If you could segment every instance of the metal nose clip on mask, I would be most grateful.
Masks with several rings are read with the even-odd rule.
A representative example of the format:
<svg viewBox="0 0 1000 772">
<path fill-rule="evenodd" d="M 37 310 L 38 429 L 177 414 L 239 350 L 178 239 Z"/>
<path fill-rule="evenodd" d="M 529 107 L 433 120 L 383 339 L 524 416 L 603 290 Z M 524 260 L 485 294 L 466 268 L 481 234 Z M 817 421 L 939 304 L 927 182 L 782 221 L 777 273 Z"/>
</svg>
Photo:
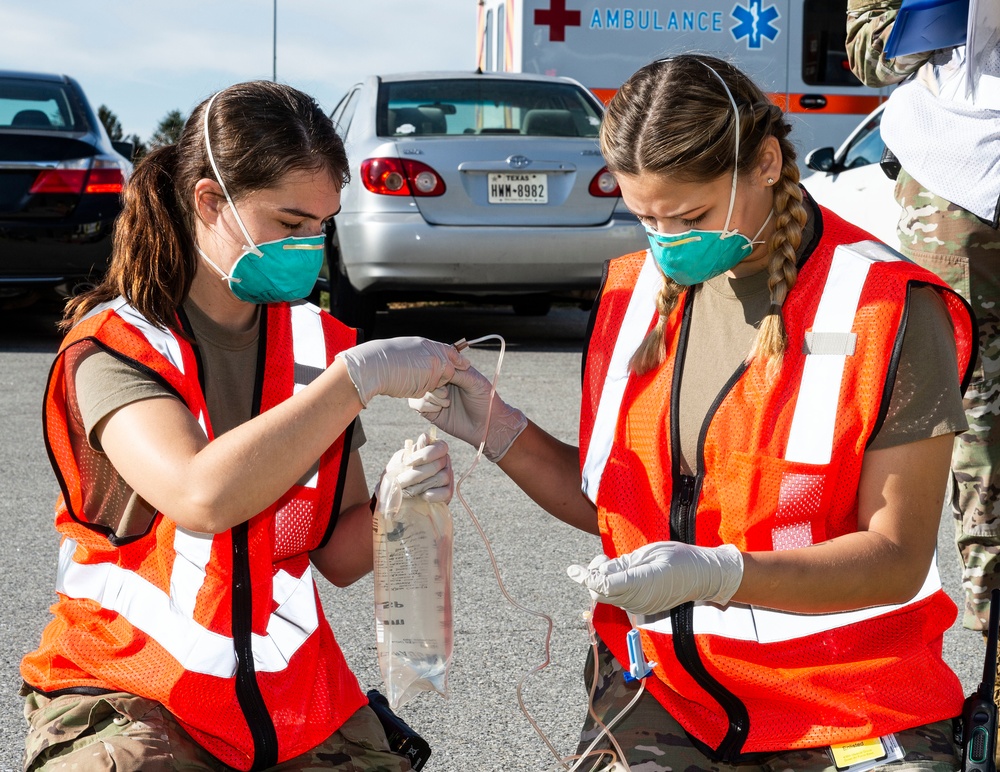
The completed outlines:
<svg viewBox="0 0 1000 772">
<path fill-rule="evenodd" d="M 305 237 L 288 237 L 256 245 L 246 228 L 227 189 L 213 155 L 209 133 L 209 114 L 218 92 L 208 102 L 204 115 L 204 132 L 208 159 L 246 241 L 243 252 L 233 265 L 228 274 L 218 267 L 197 244 L 196 251 L 229 285 L 230 290 L 240 300 L 256 304 L 296 300 L 306 297 L 312 290 L 322 267 L 325 244 L 324 235 Z"/>
<path fill-rule="evenodd" d="M 769 212 L 766 219 L 752 239 L 729 228 L 734 207 L 737 188 L 737 167 L 739 160 L 740 120 L 737 104 L 727 84 L 713 68 L 706 64 L 706 68 L 721 82 L 733 107 L 736 122 L 735 141 L 735 159 L 731 193 L 726 223 L 723 230 L 717 231 L 692 229 L 678 234 L 663 234 L 645 225 L 652 255 L 662 272 L 679 284 L 687 286 L 701 283 L 732 269 L 750 253 L 774 212 Z"/>
</svg>

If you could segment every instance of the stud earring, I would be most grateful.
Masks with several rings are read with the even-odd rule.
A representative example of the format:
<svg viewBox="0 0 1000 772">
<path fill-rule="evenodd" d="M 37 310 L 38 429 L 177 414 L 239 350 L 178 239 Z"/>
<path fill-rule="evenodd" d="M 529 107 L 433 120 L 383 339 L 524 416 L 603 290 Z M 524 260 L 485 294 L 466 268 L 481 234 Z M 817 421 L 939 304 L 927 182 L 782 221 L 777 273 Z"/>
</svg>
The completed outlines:
<svg viewBox="0 0 1000 772">
<path fill-rule="evenodd" d="M 768 178 L 767 179 L 767 184 L 769 185 L 773 185 L 774 183 L 774 178 L 770 177 Z"/>
</svg>

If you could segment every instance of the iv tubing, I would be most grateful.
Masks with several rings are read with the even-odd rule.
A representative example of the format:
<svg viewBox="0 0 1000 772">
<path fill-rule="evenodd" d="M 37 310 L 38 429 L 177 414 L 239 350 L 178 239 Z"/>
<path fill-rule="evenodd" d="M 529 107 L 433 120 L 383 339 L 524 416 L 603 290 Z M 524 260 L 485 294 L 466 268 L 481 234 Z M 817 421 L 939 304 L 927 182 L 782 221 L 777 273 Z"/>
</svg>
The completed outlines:
<svg viewBox="0 0 1000 772">
<path fill-rule="evenodd" d="M 590 617 L 588 623 L 594 655 L 595 669 L 588 702 L 588 710 L 601 729 L 584 753 L 577 757 L 576 763 L 570 768 L 527 709 L 523 699 L 522 688 L 528 676 L 547 667 L 550 662 L 550 647 L 553 622 L 550 616 L 522 605 L 511 596 L 503 583 L 497 562 L 486 533 L 461 491 L 461 486 L 477 466 L 485 447 L 486 437 L 485 432 L 470 467 L 458 478 L 455 487 L 455 494 L 469 515 L 481 538 L 487 551 L 499 589 L 507 601 L 517 609 L 544 620 L 547 625 L 543 661 L 523 674 L 517 683 L 516 694 L 519 707 L 533 728 L 556 759 L 562 769 L 574 772 L 590 757 L 610 754 L 614 764 L 615 752 L 611 750 L 593 750 L 604 735 L 608 736 L 626 770 L 630 769 L 621 748 L 610 730 L 622 718 L 627 714 L 642 695 L 645 687 L 645 678 L 641 681 L 639 690 L 626 707 L 606 725 L 593 712 L 593 698 L 598 677 L 596 635 Z M 506 346 L 504 338 L 497 334 L 489 334 L 469 341 L 463 338 L 453 345 L 460 351 L 488 340 L 497 340 L 501 346 L 491 385 L 490 396 L 485 424 L 488 432 L 492 411 L 493 400 Z"/>
<path fill-rule="evenodd" d="M 478 464 L 484 449 L 486 438 L 485 433 L 472 463 L 468 469 L 460 476 L 455 485 L 455 494 L 469 515 L 485 546 L 500 590 L 507 601 L 516 608 L 531 615 L 545 620 L 547 627 L 545 641 L 545 655 L 543 661 L 522 675 L 516 686 L 516 694 L 519 707 L 533 728 L 564 769 L 569 769 L 558 752 L 527 709 L 523 701 L 522 690 L 524 682 L 528 676 L 548 666 L 550 659 L 550 644 L 554 621 L 548 615 L 523 606 L 510 595 L 503 582 L 496 559 L 484 530 L 461 492 L 461 486 Z M 500 344 L 500 351 L 491 385 L 489 405 L 485 424 L 488 430 L 492 412 L 492 403 L 496 390 L 496 385 L 505 352 L 505 340 L 499 334 L 490 334 L 470 341 L 461 340 L 455 345 L 459 350 L 493 339 L 498 340 Z"/>
</svg>

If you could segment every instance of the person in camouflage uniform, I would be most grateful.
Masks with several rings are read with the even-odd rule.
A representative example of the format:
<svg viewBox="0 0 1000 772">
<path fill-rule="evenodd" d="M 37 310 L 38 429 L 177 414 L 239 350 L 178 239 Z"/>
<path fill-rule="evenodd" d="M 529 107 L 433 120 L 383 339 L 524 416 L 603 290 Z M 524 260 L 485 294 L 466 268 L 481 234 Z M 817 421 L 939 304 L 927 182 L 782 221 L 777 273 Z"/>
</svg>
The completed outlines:
<svg viewBox="0 0 1000 772">
<path fill-rule="evenodd" d="M 635 681 L 626 682 L 623 668 L 599 638 L 588 656 L 584 672 L 584 684 L 594 686 L 592 706 L 582 730 L 577 756 L 587 755 L 589 760 L 579 768 L 588 772 L 619 772 L 626 768 L 617 763 L 615 743 L 629 750 L 629 765 L 633 770 L 645 772 L 837 772 L 828 748 L 816 748 L 788 751 L 767 756 L 755 762 L 736 765 L 710 761 L 696 748 L 683 728 L 647 691 L 632 704 L 640 685 Z M 905 754 L 904 759 L 880 766 L 876 769 L 896 772 L 952 772 L 960 767 L 952 739 L 953 731 L 952 722 L 946 720 L 896 733 L 896 739 Z M 590 746 L 607 725 L 613 739 L 604 734 L 591 750 Z M 598 663 L 597 680 L 594 684 L 595 650 Z M 670 747 L 669 764 L 665 759 L 664 747 Z"/>
<path fill-rule="evenodd" d="M 962 561 L 965 596 L 964 627 L 985 632 L 989 617 L 990 591 L 997 586 L 1000 567 L 1000 515 L 997 504 L 1000 493 L 1000 284 L 1000 230 L 975 214 L 931 191 L 912 176 L 920 172 L 903 168 L 896 179 L 895 196 L 902 209 L 898 225 L 899 249 L 907 257 L 938 274 L 970 303 L 978 321 L 979 361 L 971 383 L 964 396 L 969 430 L 956 438 L 952 464 L 951 506 L 955 521 L 957 547 Z M 847 51 L 853 72 L 867 85 L 881 86 L 899 83 L 929 62 L 933 51 L 887 59 L 883 50 L 902 0 L 848 0 Z"/>
<path fill-rule="evenodd" d="M 201 747 L 158 702 L 127 693 L 111 693 L 94 696 L 73 694 L 50 698 L 26 689 L 25 715 L 30 725 L 24 762 L 25 769 L 80 769 L 96 772 L 100 770 L 141 769 L 145 772 L 226 772 L 230 769 Z M 408 772 L 412 769 L 407 759 L 391 752 L 379 719 L 369 707 L 357 711 L 325 742 L 308 752 L 271 768 L 269 772 Z"/>
</svg>

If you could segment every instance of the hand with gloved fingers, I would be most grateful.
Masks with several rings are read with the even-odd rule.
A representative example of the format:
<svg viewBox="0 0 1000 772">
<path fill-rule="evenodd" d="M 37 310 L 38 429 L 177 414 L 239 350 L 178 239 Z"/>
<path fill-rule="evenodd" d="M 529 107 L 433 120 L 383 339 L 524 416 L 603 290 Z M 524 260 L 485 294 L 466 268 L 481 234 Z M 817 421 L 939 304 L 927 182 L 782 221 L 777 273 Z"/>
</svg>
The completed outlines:
<svg viewBox="0 0 1000 772">
<path fill-rule="evenodd" d="M 454 346 L 414 336 L 368 341 L 338 353 L 336 357 L 345 363 L 351 381 L 357 390 L 362 403 L 366 407 L 373 397 L 380 394 L 400 398 L 419 397 L 446 384 L 457 372 L 469 367 L 469 362 Z"/>
<path fill-rule="evenodd" d="M 449 503 L 454 492 L 454 477 L 447 443 L 442 440 L 431 440 L 426 434 L 422 434 L 411 447 L 401 449 L 394 454 L 386 466 L 378 486 L 376 497 L 378 511 L 385 511 L 385 507 L 393 503 L 393 496 L 417 497 L 432 503 Z"/>
<path fill-rule="evenodd" d="M 691 545 L 679 542 L 667 541 L 647 544 L 611 560 L 603 554 L 594 558 L 587 567 L 572 565 L 566 570 L 570 577 L 587 588 L 595 601 L 618 606 L 633 614 L 648 615 L 664 612 L 688 601 L 706 601 L 726 605 L 740 586 L 743 576 L 743 559 L 739 549 L 729 544 L 714 548 Z"/>
<path fill-rule="evenodd" d="M 409 405 L 436 426 L 451 435 L 477 447 L 484 442 L 483 455 L 492 462 L 500 461 L 528 423 L 523 412 L 505 403 L 497 394 L 493 393 L 490 381 L 472 366 L 456 370 L 449 383 L 432 390 L 420 397 L 409 399 Z"/>
</svg>

